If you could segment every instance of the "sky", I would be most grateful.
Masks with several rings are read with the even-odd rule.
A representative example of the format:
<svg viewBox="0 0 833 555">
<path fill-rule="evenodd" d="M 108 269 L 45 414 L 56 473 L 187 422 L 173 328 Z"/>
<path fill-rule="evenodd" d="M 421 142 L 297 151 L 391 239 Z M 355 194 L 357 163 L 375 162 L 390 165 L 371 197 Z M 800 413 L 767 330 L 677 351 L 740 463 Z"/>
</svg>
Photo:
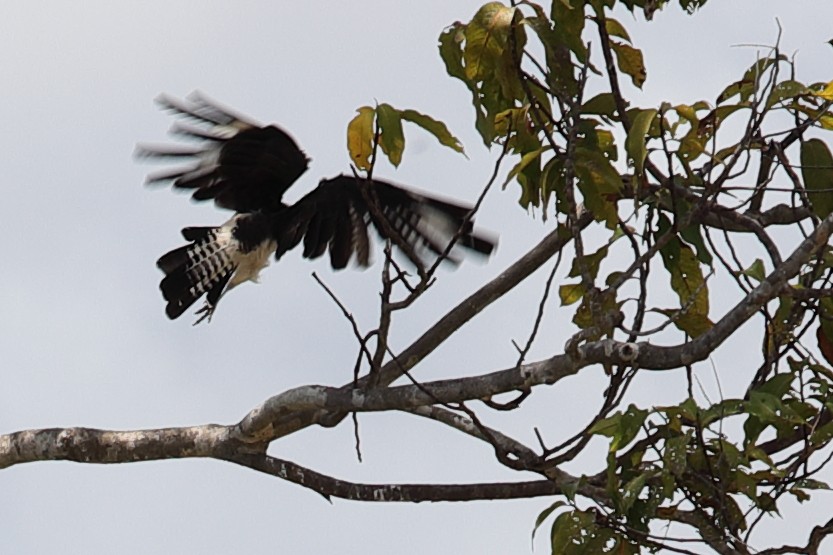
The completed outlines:
<svg viewBox="0 0 833 555">
<path fill-rule="evenodd" d="M 321 180 L 349 170 L 345 128 L 357 108 L 377 101 L 421 111 L 446 122 L 467 148 L 468 159 L 440 146 L 432 137 L 410 128 L 402 166 L 380 165 L 375 175 L 451 198 L 473 201 L 490 176 L 498 152 L 486 150 L 473 128 L 473 111 L 464 85 L 446 76 L 436 48 L 438 33 L 451 22 L 470 19 L 481 2 L 432 0 L 402 3 L 366 0 L 348 2 L 150 2 L 49 2 L 0 4 L 0 142 L 4 271 L 0 273 L 0 433 L 43 427 L 74 426 L 129 429 L 235 422 L 267 397 L 302 384 L 341 385 L 350 379 L 357 346 L 348 323 L 310 275 L 315 270 L 351 310 L 365 331 L 377 318 L 380 260 L 367 271 L 332 272 L 325 261 L 308 262 L 295 253 L 264 271 L 261 285 L 243 285 L 223 300 L 211 324 L 192 327 L 189 315 L 173 323 L 165 317 L 154 260 L 179 243 L 182 226 L 221 224 L 229 214 L 170 191 L 142 187 L 148 167 L 131 159 L 136 141 L 163 142 L 170 119 L 151 102 L 161 91 L 182 97 L 196 88 L 262 122 L 280 122 L 312 158 L 311 168 L 288 196 L 292 201 Z M 552 499 L 451 504 L 374 504 L 335 500 L 330 504 L 311 491 L 241 467 L 211 460 L 177 460 L 106 466 L 47 461 L 0 470 L 0 544 L 7 553 L 221 553 L 271 550 L 290 553 L 529 553 L 533 521 Z M 802 81 L 831 79 L 830 1 L 714 0 L 691 18 L 671 8 L 647 25 L 625 13 L 620 17 L 645 55 L 649 78 L 643 91 L 626 90 L 638 106 L 712 99 L 754 61 L 762 45 L 771 45 L 782 27 L 782 49 L 797 58 Z M 446 483 L 535 479 L 501 468 L 487 445 L 428 421 L 398 413 L 360 416 L 364 463 L 357 462 L 349 420 L 332 429 L 311 428 L 273 443 L 269 452 L 339 478 L 368 482 Z M 395 317 L 392 346 L 401 349 L 475 288 L 491 280 L 553 227 L 519 208 L 516 184 L 489 194 L 477 224 L 500 235 L 499 251 L 487 262 L 467 261 L 455 272 L 441 271 L 439 283 L 411 310 Z M 540 271 L 433 353 L 419 368 L 417 378 L 428 380 L 481 373 L 514 365 L 517 355 L 511 342 L 526 340 L 547 274 Z M 599 404 L 606 380 L 598 367 L 534 395 L 518 414 L 483 414 L 488 422 L 534 446 L 533 426 L 542 426 L 553 443 L 577 430 Z M 713 366 L 727 391 L 747 378 L 742 342 L 724 347 L 698 369 L 708 392 L 716 393 Z M 680 375 L 668 371 L 640 380 L 633 401 L 645 405 L 681 399 Z M 531 360 L 562 352 L 572 312 L 551 308 Z M 765 531 L 788 542 L 803 543 L 807 529 L 786 517 Z M 591 473 L 600 469 L 578 462 L 566 470 Z M 719 290 L 712 302 L 715 318 L 723 307 Z M 546 533 L 534 542 L 537 552 L 546 552 Z"/>
</svg>

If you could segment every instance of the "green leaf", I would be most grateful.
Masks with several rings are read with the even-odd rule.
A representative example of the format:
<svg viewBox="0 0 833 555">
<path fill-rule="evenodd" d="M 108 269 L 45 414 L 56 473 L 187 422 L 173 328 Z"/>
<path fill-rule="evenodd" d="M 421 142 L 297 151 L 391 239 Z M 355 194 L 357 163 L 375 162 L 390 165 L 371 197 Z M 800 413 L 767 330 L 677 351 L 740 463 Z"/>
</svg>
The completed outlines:
<svg viewBox="0 0 833 555">
<path fill-rule="evenodd" d="M 507 46 L 508 38 L 515 11 L 515 8 L 508 7 L 499 2 L 489 2 L 481 7 L 467 26 L 465 32 L 466 44 L 464 52 L 465 72 L 466 77 L 471 80 L 481 80 L 488 79 L 496 70 L 498 60 L 502 57 Z"/>
<path fill-rule="evenodd" d="M 581 109 L 582 114 L 593 114 L 600 115 L 612 118 L 616 115 L 617 110 L 614 97 L 612 93 L 600 93 L 585 102 Z"/>
<path fill-rule="evenodd" d="M 553 156 L 546 163 L 542 171 L 541 181 L 543 190 L 542 193 L 542 199 L 546 206 L 552 194 L 555 193 L 556 200 L 555 207 L 557 212 L 566 213 L 568 209 L 565 205 L 564 193 L 566 182 L 565 175 L 565 171 L 563 159 L 557 156 Z"/>
<path fill-rule="evenodd" d="M 562 507 L 567 506 L 566 502 L 562 500 L 558 500 L 542 511 L 538 516 L 535 523 L 534 528 L 532 532 L 532 539 L 534 542 L 535 535 L 538 529 L 549 516 L 556 510 Z"/>
<path fill-rule="evenodd" d="M 633 120 L 625 144 L 628 155 L 633 162 L 637 174 L 642 175 L 644 168 L 644 163 L 647 156 L 646 137 L 652 123 L 658 112 L 656 109 L 647 109 L 639 112 Z"/>
<path fill-rule="evenodd" d="M 573 2 L 556 0 L 551 3 L 551 19 L 555 22 L 554 33 L 557 41 L 575 54 L 579 62 L 583 64 L 587 58 L 586 44 L 582 39 L 582 34 L 585 24 L 585 13 L 584 2 Z"/>
<path fill-rule="evenodd" d="M 575 150 L 574 168 L 578 183 L 585 205 L 598 221 L 605 221 L 608 227 L 612 229 L 616 226 L 618 213 L 613 197 L 619 194 L 623 186 L 621 177 L 606 157 L 598 151 L 578 146 Z"/>
<path fill-rule="evenodd" d="M 831 487 L 826 482 L 814 479 L 805 478 L 797 481 L 795 485 L 803 489 L 831 490 Z"/>
<path fill-rule="evenodd" d="M 764 264 L 761 258 L 757 258 L 747 269 L 742 272 L 742 274 L 752 278 L 758 282 L 762 282 L 766 276 Z"/>
<path fill-rule="evenodd" d="M 774 58 L 765 58 L 757 60 L 744 74 L 742 79 L 729 85 L 721 92 L 716 101 L 717 105 L 737 95 L 742 102 L 749 100 L 758 88 L 758 84 L 763 74 L 777 62 L 782 61 L 787 59 L 782 54 Z"/>
<path fill-rule="evenodd" d="M 646 79 L 647 75 L 643 57 L 641 50 L 635 48 L 623 43 L 611 41 L 611 45 L 616 55 L 618 67 L 624 73 L 630 76 L 634 85 L 641 89 Z"/>
<path fill-rule="evenodd" d="M 589 512 L 581 511 L 570 511 L 559 514 L 552 525 L 551 542 L 552 554 L 574 554 L 581 553 L 581 547 L 586 547 L 586 542 L 596 529 L 593 516 Z"/>
<path fill-rule="evenodd" d="M 574 154 L 574 165 L 576 173 L 579 178 L 591 184 L 599 193 L 607 195 L 615 195 L 621 192 L 623 185 L 621 176 L 611 163 L 603 154 L 598 151 L 581 147 L 576 147 Z"/>
<path fill-rule="evenodd" d="M 709 426 L 712 423 L 730 416 L 738 415 L 744 413 L 743 401 L 739 399 L 725 399 L 713 405 L 700 412 L 700 422 L 703 427 Z"/>
<path fill-rule="evenodd" d="M 691 437 L 691 431 L 685 434 L 667 439 L 664 447 L 663 458 L 664 468 L 673 475 L 677 477 L 682 476 L 687 469 L 687 447 Z"/>
<path fill-rule="evenodd" d="M 680 231 L 680 237 L 696 249 L 696 256 L 699 261 L 711 267 L 713 260 L 713 258 L 704 241 L 701 231 L 701 226 L 698 224 L 693 224 Z"/>
<path fill-rule="evenodd" d="M 688 334 L 691 338 L 696 338 L 710 330 L 715 324 L 705 315 L 696 313 L 689 311 L 684 311 L 677 309 L 656 309 L 656 311 L 672 319 L 675 327 Z"/>
<path fill-rule="evenodd" d="M 440 143 L 465 156 L 465 152 L 461 143 L 455 136 L 451 134 L 446 125 L 441 121 L 437 120 L 413 110 L 407 109 L 400 112 L 401 119 L 408 121 L 417 125 L 436 137 Z"/>
<path fill-rule="evenodd" d="M 645 487 L 648 480 L 654 478 L 658 472 L 650 469 L 649 471 L 641 473 L 629 481 L 621 491 L 619 510 L 623 513 L 627 514 L 631 509 L 639 497 L 639 495 Z"/>
<path fill-rule="evenodd" d="M 671 286 L 678 296 L 682 307 L 689 314 L 697 316 L 708 317 L 709 308 L 708 289 L 700 265 L 691 248 L 678 240 L 670 240 L 660 251 L 664 265 L 671 277 Z M 660 219 L 660 233 L 667 233 L 671 222 L 663 215 Z"/>
<path fill-rule="evenodd" d="M 619 21 L 611 18 L 605 18 L 605 26 L 607 33 L 611 36 L 615 36 L 623 39 L 630 43 L 632 42 L 630 37 L 626 30 Z"/>
<path fill-rule="evenodd" d="M 792 80 L 788 80 L 779 83 L 773 87 L 766 104 L 767 108 L 769 108 L 786 99 L 791 99 L 808 93 L 807 87 L 803 84 L 797 81 Z"/>
<path fill-rule="evenodd" d="M 439 49 L 441 58 L 445 64 L 447 73 L 451 76 L 467 82 L 463 61 L 463 50 L 462 45 L 465 38 L 465 25 L 458 22 L 443 30 L 439 38 Z"/>
<path fill-rule="evenodd" d="M 625 536 L 608 527 L 601 526 L 596 523 L 596 512 L 575 510 L 562 513 L 555 520 L 551 529 L 551 551 L 553 555 L 633 555 L 639 553 L 639 547 Z"/>
<path fill-rule="evenodd" d="M 401 163 L 402 156 L 405 146 L 405 142 L 400 114 L 400 112 L 388 104 L 384 103 L 377 106 L 376 110 L 377 120 L 381 133 L 379 145 L 392 164 L 396 167 Z"/>
<path fill-rule="evenodd" d="M 833 158 L 827 146 L 822 140 L 814 138 L 802 142 L 800 156 L 803 178 L 813 212 L 823 219 L 833 211 Z"/>
<path fill-rule="evenodd" d="M 373 126 L 375 111 L 372 107 L 365 106 L 358 109 L 358 115 L 348 124 L 347 135 L 347 143 L 348 149 L 352 162 L 358 169 L 365 170 L 370 170 L 370 158 L 373 148 L 374 128 Z"/>
<path fill-rule="evenodd" d="M 828 422 L 814 430 L 809 439 L 810 443 L 815 446 L 826 444 L 833 438 L 833 422 Z"/>
<path fill-rule="evenodd" d="M 581 274 L 581 269 L 582 265 L 586 268 L 587 272 L 594 278 L 598 275 L 599 267 L 601 263 L 608 254 L 608 247 L 606 244 L 594 253 L 588 254 L 580 258 L 578 257 L 574 258 L 572 264 L 568 277 L 579 277 Z"/>
<path fill-rule="evenodd" d="M 828 297 L 820 298 L 819 305 L 820 324 L 825 334 L 829 338 L 833 338 L 833 298 Z"/>
<path fill-rule="evenodd" d="M 648 415 L 648 411 L 636 407 L 635 405 L 631 404 L 624 413 L 619 411 L 595 423 L 587 432 L 591 434 L 602 435 L 612 439 L 608 452 L 613 453 L 626 446 L 637 436 Z"/>
<path fill-rule="evenodd" d="M 523 154 L 520 160 L 509 172 L 502 186 L 504 189 L 511 180 L 515 178 L 531 163 L 539 158 L 544 149 L 540 148 Z"/>
<path fill-rule="evenodd" d="M 494 139 L 493 116 L 488 113 L 488 106 L 484 104 L 484 100 L 476 83 L 466 77 L 466 73 L 463 61 L 464 52 L 463 45 L 465 38 L 466 25 L 457 22 L 443 31 L 439 38 L 439 48 L 440 54 L 445 64 L 447 73 L 451 76 L 461 80 L 467 87 L 472 95 L 472 103 L 475 110 L 475 126 L 488 148 Z"/>
</svg>

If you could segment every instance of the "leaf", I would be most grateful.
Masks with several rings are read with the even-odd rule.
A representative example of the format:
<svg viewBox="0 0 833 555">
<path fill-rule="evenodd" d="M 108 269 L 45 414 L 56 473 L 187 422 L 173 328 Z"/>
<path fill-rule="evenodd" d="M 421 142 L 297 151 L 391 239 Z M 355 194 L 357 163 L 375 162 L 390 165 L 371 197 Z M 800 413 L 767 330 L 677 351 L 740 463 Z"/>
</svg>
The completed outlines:
<svg viewBox="0 0 833 555">
<path fill-rule="evenodd" d="M 611 45 L 616 55 L 619 69 L 624 73 L 630 76 L 634 85 L 641 89 L 646 79 L 647 75 L 643 57 L 641 50 L 635 48 L 623 43 L 611 41 Z"/>
<path fill-rule="evenodd" d="M 826 482 L 814 479 L 805 478 L 797 481 L 795 485 L 803 489 L 831 490 L 831 487 Z"/>
<path fill-rule="evenodd" d="M 566 501 L 558 500 L 542 511 L 538 516 L 535 523 L 534 528 L 532 532 L 532 539 L 534 542 L 535 535 L 538 529 L 549 516 L 556 510 L 567 505 Z"/>
<path fill-rule="evenodd" d="M 761 283 L 765 278 L 766 275 L 763 260 L 759 258 L 754 261 L 750 267 L 743 271 L 742 274 L 752 278 Z"/>
<path fill-rule="evenodd" d="M 639 547 L 625 536 L 609 527 L 601 526 L 596 523 L 597 513 L 591 510 L 575 510 L 562 513 L 555 520 L 551 528 L 551 554 L 556 555 L 633 555 L 639 553 Z"/>
<path fill-rule="evenodd" d="M 555 23 L 554 32 L 557 41 L 575 54 L 579 62 L 583 64 L 587 59 L 586 45 L 581 36 L 585 26 L 585 13 L 584 2 L 572 2 L 560 0 L 552 1 L 551 10 L 552 19 Z"/>
<path fill-rule="evenodd" d="M 626 150 L 630 159 L 632 160 L 637 174 L 642 175 L 644 168 L 644 163 L 647 156 L 646 137 L 652 123 L 658 112 L 656 109 L 647 109 L 639 112 L 633 120 L 631 127 L 625 142 Z"/>
<path fill-rule="evenodd" d="M 377 106 L 376 110 L 377 122 L 381 132 L 379 141 L 379 145 L 392 164 L 396 167 L 400 164 L 405 145 L 400 112 L 388 104 L 384 103 Z"/>
<path fill-rule="evenodd" d="M 635 405 L 631 404 L 624 413 L 619 411 L 595 423 L 587 432 L 591 434 L 602 435 L 612 439 L 608 452 L 613 453 L 626 446 L 637 436 L 648 415 L 648 411 L 636 407 Z"/>
<path fill-rule="evenodd" d="M 464 52 L 465 72 L 466 77 L 471 80 L 481 80 L 489 78 L 491 74 L 496 71 L 497 61 L 502 57 L 507 46 L 508 37 L 515 9 L 505 6 L 499 2 L 489 2 L 481 7 L 467 26 L 465 30 L 466 43 Z"/>
<path fill-rule="evenodd" d="M 677 240 L 671 240 L 660 251 L 664 265 L 671 277 L 671 287 L 677 294 L 680 300 L 681 306 L 687 313 L 708 317 L 709 308 L 708 289 L 700 265 L 691 248 Z M 660 220 L 660 233 L 667 233 L 670 225 L 667 218 L 663 216 Z"/>
<path fill-rule="evenodd" d="M 829 364 L 833 365 L 833 341 L 830 336 L 826 334 L 823 325 L 819 325 L 816 334 L 818 346 L 821 353 L 824 358 Z"/>
<path fill-rule="evenodd" d="M 833 99 L 833 81 L 828 82 L 821 90 L 813 92 L 814 95 L 819 97 L 825 100 L 832 101 Z"/>
<path fill-rule="evenodd" d="M 699 119 L 696 114 L 696 109 L 692 106 L 684 104 L 681 104 L 674 107 L 675 110 L 680 117 L 683 118 L 693 124 L 693 125 L 698 123 Z"/>
<path fill-rule="evenodd" d="M 445 64 L 447 73 L 451 76 L 467 82 L 465 71 L 463 64 L 463 53 L 462 44 L 465 39 L 465 25 L 458 22 L 443 30 L 439 38 L 439 47 L 440 55 Z"/>
<path fill-rule="evenodd" d="M 757 60 L 744 74 L 742 79 L 729 85 L 721 92 L 715 103 L 719 104 L 737 95 L 742 102 L 749 100 L 757 89 L 762 76 L 774 63 L 786 60 L 786 56 L 780 55 L 773 58 L 765 58 Z"/>
<path fill-rule="evenodd" d="M 691 432 L 685 434 L 667 439 L 665 443 L 663 455 L 663 461 L 665 469 L 673 475 L 679 477 L 683 475 L 687 468 L 687 447 L 690 440 Z"/>
<path fill-rule="evenodd" d="M 614 97 L 612 93 L 600 93 L 585 102 L 581 109 L 582 114 L 595 114 L 605 116 L 612 118 L 616 115 L 616 110 L 617 110 Z"/>
<path fill-rule="evenodd" d="M 598 151 L 578 146 L 575 150 L 574 165 L 575 173 L 578 178 L 578 187 L 582 194 L 585 205 L 597 220 L 606 222 L 607 226 L 612 229 L 617 223 L 617 213 L 615 204 L 610 197 L 618 195 L 623 186 L 621 177 L 606 157 Z"/>
<path fill-rule="evenodd" d="M 773 87 L 766 104 L 767 108 L 769 108 L 786 99 L 791 99 L 801 95 L 807 94 L 808 90 L 806 86 L 797 81 L 792 80 L 788 80 L 779 83 Z"/>
<path fill-rule="evenodd" d="M 485 145 L 489 147 L 494 139 L 493 116 L 488 114 L 488 108 L 484 104 L 481 94 L 476 83 L 467 78 L 463 62 L 464 51 L 463 46 L 465 39 L 465 31 L 467 26 L 458 22 L 443 30 L 439 38 L 439 48 L 440 54 L 445 64 L 447 73 L 451 76 L 462 80 L 472 94 L 472 101 L 476 117 L 475 126 L 482 138 Z"/>
<path fill-rule="evenodd" d="M 574 155 L 575 156 L 574 163 L 576 173 L 580 179 L 592 184 L 601 194 L 610 195 L 614 195 L 620 193 L 623 187 L 622 178 L 607 158 L 598 151 L 580 147 L 576 147 Z"/>
<path fill-rule="evenodd" d="M 691 338 L 696 338 L 710 330 L 714 325 L 707 316 L 689 311 L 684 311 L 677 309 L 657 309 L 655 310 L 673 319 L 674 326 L 688 334 Z"/>
<path fill-rule="evenodd" d="M 358 109 L 358 115 L 348 124 L 347 135 L 347 143 L 348 149 L 352 162 L 358 169 L 365 170 L 370 170 L 370 156 L 372 156 L 374 132 L 373 126 L 375 111 L 372 107 L 365 106 Z"/>
<path fill-rule="evenodd" d="M 623 513 L 627 514 L 633 506 L 639 495 L 645 487 L 647 481 L 655 477 L 657 473 L 653 470 L 641 473 L 629 481 L 621 491 L 621 496 L 619 510 Z"/>
<path fill-rule="evenodd" d="M 578 257 L 574 258 L 568 277 L 579 277 L 581 274 L 581 268 L 583 264 L 587 271 L 594 279 L 598 274 L 600 264 L 608 254 L 608 246 L 607 244 L 594 253 L 585 255 L 580 258 Z"/>
<path fill-rule="evenodd" d="M 786 491 L 791 494 L 795 496 L 796 500 L 800 503 L 810 500 L 810 495 L 800 489 L 796 488 L 791 488 Z"/>
<path fill-rule="evenodd" d="M 408 121 L 417 125 L 436 137 L 440 144 L 446 146 L 459 153 L 466 155 L 463 147 L 461 143 L 455 136 L 451 134 L 446 125 L 442 121 L 436 120 L 426 115 L 413 110 L 407 109 L 400 112 L 401 119 Z"/>
<path fill-rule="evenodd" d="M 611 36 L 615 36 L 623 39 L 630 43 L 631 39 L 627 31 L 620 22 L 614 19 L 610 18 L 605 18 L 605 26 L 607 33 Z"/>
<path fill-rule="evenodd" d="M 521 197 L 519 200 L 520 205 L 527 209 L 531 206 L 537 207 L 541 205 L 542 199 L 542 172 L 538 157 L 533 157 L 531 161 L 520 169 L 517 175 L 517 180 L 521 187 Z"/>
<path fill-rule="evenodd" d="M 833 158 L 827 146 L 822 140 L 814 138 L 801 143 L 800 157 L 804 182 L 813 212 L 823 219 L 833 211 Z"/>
<path fill-rule="evenodd" d="M 582 298 L 584 294 L 584 289 L 581 283 L 575 284 L 567 284 L 559 286 L 559 296 L 563 306 L 567 306 L 573 304 Z"/>
<path fill-rule="evenodd" d="M 680 231 L 680 237 L 696 249 L 696 256 L 699 261 L 711 267 L 713 261 L 713 257 L 707 247 L 701 233 L 701 226 L 698 224 L 693 224 Z"/>
<path fill-rule="evenodd" d="M 829 297 L 824 297 L 819 300 L 819 306 L 820 326 L 824 331 L 825 335 L 829 338 L 833 338 L 833 298 Z"/>
<path fill-rule="evenodd" d="M 810 443 L 815 446 L 826 444 L 828 442 L 833 438 L 833 422 L 829 422 L 815 429 L 809 438 Z"/>
<path fill-rule="evenodd" d="M 504 189 L 510 181 L 516 177 L 531 163 L 539 158 L 544 149 L 539 148 L 524 154 L 523 155 L 520 160 L 509 172 L 502 186 Z"/>
<path fill-rule="evenodd" d="M 730 416 L 742 414 L 744 412 L 743 401 L 736 399 L 725 399 L 713 405 L 700 412 L 700 425 L 705 427 L 716 421 Z"/>
</svg>

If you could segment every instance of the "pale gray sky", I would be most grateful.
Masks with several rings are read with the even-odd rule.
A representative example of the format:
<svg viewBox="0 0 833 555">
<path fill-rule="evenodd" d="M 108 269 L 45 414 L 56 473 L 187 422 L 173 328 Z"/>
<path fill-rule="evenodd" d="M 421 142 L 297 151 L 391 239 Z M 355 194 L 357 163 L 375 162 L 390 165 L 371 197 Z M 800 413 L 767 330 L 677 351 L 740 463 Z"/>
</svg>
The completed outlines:
<svg viewBox="0 0 833 555">
<path fill-rule="evenodd" d="M 351 377 L 356 346 L 348 324 L 309 275 L 317 270 L 368 330 L 377 314 L 378 264 L 366 272 L 330 272 L 325 262 L 310 263 L 294 253 L 264 272 L 262 285 L 241 287 L 224 300 L 210 326 L 190 327 L 190 316 L 171 323 L 164 315 L 155 258 L 180 243 L 181 226 L 221 224 L 228 214 L 164 190 L 148 190 L 141 185 L 148 168 L 130 158 L 136 141 L 162 141 L 171 119 L 157 110 L 151 100 L 162 91 L 182 96 L 196 88 L 263 122 L 278 122 L 292 133 L 314 162 L 290 198 L 349 168 L 344 131 L 356 108 L 377 101 L 420 110 L 445 121 L 466 145 L 469 160 L 441 147 L 429 135 L 408 129 L 404 162 L 398 170 L 382 165 L 376 175 L 460 199 L 474 200 L 490 174 L 495 153 L 486 151 L 473 129 L 473 113 L 465 86 L 445 76 L 435 39 L 446 24 L 471 17 L 481 1 L 353 2 L 5 2 L 0 7 L 0 137 L 4 270 L 0 275 L 0 433 L 40 427 L 81 426 L 122 429 L 234 422 L 270 395 L 307 382 L 340 385 Z M 111 466 L 52 463 L 28 464 L 0 471 L 0 544 L 4 553 L 220 553 L 274 550 L 285 553 L 527 553 L 534 518 L 552 499 L 460 504 L 376 505 L 335 500 L 332 505 L 308 490 L 238 467 L 214 461 L 187 460 Z M 649 81 L 633 99 L 639 105 L 711 99 L 755 60 L 756 49 L 735 44 L 773 44 L 781 20 L 784 52 L 797 52 L 801 80 L 831 79 L 830 0 L 712 2 L 692 18 L 670 9 L 649 25 L 621 17 L 646 57 Z M 333 429 L 313 428 L 273 444 L 270 452 L 340 478 L 372 482 L 465 482 L 532 478 L 502 469 L 487 446 L 432 423 L 395 413 L 360 417 L 365 463 L 356 463 L 350 422 Z M 402 348 L 475 286 L 485 283 L 541 238 L 550 225 L 529 217 L 517 205 L 517 185 L 493 192 L 478 217 L 479 226 L 501 233 L 499 251 L 487 264 L 466 263 L 456 272 L 442 272 L 440 282 L 413 310 L 396 318 L 393 347 Z M 512 365 L 517 357 L 510 341 L 526 339 L 545 277 L 541 272 L 457 334 L 420 366 L 417 377 L 425 380 L 479 373 Z M 599 403 L 605 381 L 601 369 L 589 369 L 577 377 L 533 396 L 520 414 L 483 414 L 487 420 L 533 445 L 532 425 L 544 426 L 553 442 L 573 432 Z M 634 400 L 645 406 L 679 399 L 679 374 L 666 373 L 642 380 Z M 562 350 L 572 311 L 551 311 L 532 358 L 550 356 Z M 713 357 L 725 389 L 754 369 L 733 367 L 743 355 L 726 347 Z M 807 529 L 787 520 L 769 528 L 785 541 L 803 542 Z M 716 391 L 710 365 L 700 368 L 711 393 Z M 713 300 L 713 318 L 725 307 Z M 546 553 L 546 532 L 536 547 Z"/>
</svg>

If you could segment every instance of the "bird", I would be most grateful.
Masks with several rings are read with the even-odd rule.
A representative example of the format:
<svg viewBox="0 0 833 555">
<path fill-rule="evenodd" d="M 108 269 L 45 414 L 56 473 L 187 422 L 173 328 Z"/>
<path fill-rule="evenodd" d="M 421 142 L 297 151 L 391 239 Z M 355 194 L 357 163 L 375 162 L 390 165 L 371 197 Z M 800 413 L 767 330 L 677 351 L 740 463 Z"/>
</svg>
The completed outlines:
<svg viewBox="0 0 833 555">
<path fill-rule="evenodd" d="M 149 173 L 146 185 L 171 185 L 174 190 L 191 190 L 193 201 L 213 201 L 217 207 L 235 212 L 224 224 L 213 227 L 185 227 L 180 231 L 187 243 L 162 255 L 156 264 L 164 274 L 159 286 L 166 304 L 165 313 L 172 320 L 177 319 L 204 295 L 205 301 L 194 324 L 211 319 L 221 298 L 238 285 L 248 281 L 257 283 L 261 272 L 274 256 L 277 261 L 288 251 L 303 243 L 303 258 L 314 259 L 328 253 L 333 270 L 344 269 L 352 259 L 360 269 L 370 266 L 370 241 L 367 230 L 372 226 L 380 237 L 403 250 L 410 261 L 425 268 L 427 252 L 456 265 L 460 260 L 446 252 L 452 241 L 471 252 L 489 257 L 497 245 L 494 236 L 474 232 L 472 206 L 427 195 L 381 179 L 342 174 L 319 182 L 317 187 L 290 205 L 283 201 L 283 195 L 308 169 L 310 160 L 289 133 L 276 124 L 264 125 L 221 104 L 197 91 L 182 99 L 163 94 L 155 98 L 159 107 L 177 117 L 169 133 L 192 144 L 159 145 L 139 143 L 134 154 L 140 159 L 182 161 L 181 165 Z"/>
</svg>

